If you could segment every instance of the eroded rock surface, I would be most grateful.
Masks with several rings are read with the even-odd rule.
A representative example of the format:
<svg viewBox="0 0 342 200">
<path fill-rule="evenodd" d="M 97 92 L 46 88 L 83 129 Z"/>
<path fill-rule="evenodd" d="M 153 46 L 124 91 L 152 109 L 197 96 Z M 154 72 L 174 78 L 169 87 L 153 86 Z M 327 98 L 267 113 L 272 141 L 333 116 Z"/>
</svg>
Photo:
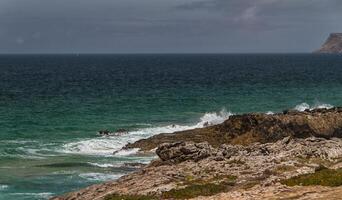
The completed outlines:
<svg viewBox="0 0 342 200">
<path fill-rule="evenodd" d="M 303 112 L 295 111 L 286 111 L 283 113 L 270 115 L 257 113 L 238 115 L 232 116 L 222 124 L 197 129 L 165 134 L 160 134 L 147 139 L 140 140 L 132 144 L 128 144 L 125 148 L 139 148 L 143 151 L 148 151 L 154 149 L 164 143 L 171 143 L 180 141 L 185 142 L 193 142 L 198 143 L 207 142 L 214 147 L 218 147 L 223 144 L 231 144 L 248 145 L 257 142 L 263 143 L 274 142 L 289 136 L 297 138 L 305 138 L 313 136 L 327 138 L 338 137 L 342 137 L 342 108 L 333 108 L 331 109 L 323 109 L 307 110 Z"/>
<path fill-rule="evenodd" d="M 181 142 L 178 142 L 174 143 L 167 143 L 160 145 L 158 149 L 157 148 L 156 153 L 162 161 L 168 162 L 171 163 L 179 163 L 188 160 L 194 161 L 198 161 L 206 158 L 212 155 L 216 154 L 216 153 L 215 149 L 211 147 L 208 143 L 191 143 Z"/>
<path fill-rule="evenodd" d="M 332 138 L 328 139 L 315 137 L 303 138 L 294 138 L 290 136 L 272 143 L 255 143 L 248 145 L 238 145 L 224 144 L 216 148 L 212 147 L 207 143 L 196 144 L 192 142 L 180 142 L 161 145 L 156 151 L 160 158 L 141 170 L 125 176 L 116 181 L 91 186 L 80 191 L 71 193 L 54 199 L 73 200 L 101 199 L 110 194 L 152 195 L 158 197 L 164 192 L 173 189 L 182 188 L 192 184 L 212 183 L 219 184 L 228 180 L 231 181 L 234 176 L 234 184 L 230 191 L 210 197 L 206 197 L 201 199 L 260 199 L 278 191 L 281 195 L 286 196 L 286 191 L 292 194 L 302 194 L 309 190 L 305 187 L 302 189 L 294 189 L 280 184 L 280 180 L 296 176 L 301 174 L 312 173 L 323 166 L 333 168 L 340 165 L 342 156 L 342 139 L 336 138 Z M 317 186 L 316 191 L 325 191 L 322 194 L 332 195 L 331 190 L 326 188 Z M 320 196 L 320 193 L 316 192 L 316 195 Z M 249 196 L 252 198 L 245 198 Z"/>
</svg>

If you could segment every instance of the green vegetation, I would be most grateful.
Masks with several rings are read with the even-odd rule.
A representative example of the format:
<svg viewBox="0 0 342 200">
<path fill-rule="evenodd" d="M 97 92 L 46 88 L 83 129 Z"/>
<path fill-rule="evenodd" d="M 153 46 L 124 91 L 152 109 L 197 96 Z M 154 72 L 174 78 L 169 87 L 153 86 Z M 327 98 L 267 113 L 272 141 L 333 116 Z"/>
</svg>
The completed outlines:
<svg viewBox="0 0 342 200">
<path fill-rule="evenodd" d="M 333 187 L 340 186 L 342 185 L 342 169 L 333 170 L 331 169 L 322 168 L 311 174 L 302 175 L 295 177 L 282 181 L 282 185 L 283 184 L 290 186 L 300 185 L 305 186 L 316 185 L 329 186 Z"/>
<path fill-rule="evenodd" d="M 124 195 L 112 194 L 114 195 L 109 195 L 105 197 L 105 200 L 157 200 L 157 198 L 151 196 L 137 195 Z"/>
<path fill-rule="evenodd" d="M 214 195 L 221 192 L 225 192 L 229 190 L 233 183 L 229 182 L 230 183 L 226 183 L 216 184 L 211 183 L 200 185 L 198 185 L 194 184 L 181 189 L 173 189 L 162 194 L 162 198 L 169 199 L 184 199 L 193 198 L 199 196 L 209 196 Z"/>
<path fill-rule="evenodd" d="M 169 199 L 184 199 L 193 198 L 199 196 L 210 196 L 221 192 L 225 192 L 229 190 L 235 183 L 236 177 L 229 175 L 223 175 L 219 176 L 216 176 L 209 181 L 220 180 L 220 184 L 217 184 L 203 180 L 194 180 L 192 176 L 187 176 L 185 181 L 187 185 L 183 188 L 177 189 L 173 189 L 169 191 L 161 193 L 161 196 L 155 197 L 157 196 L 134 195 L 122 195 L 116 194 L 108 195 L 104 200 L 146 200 Z"/>
</svg>

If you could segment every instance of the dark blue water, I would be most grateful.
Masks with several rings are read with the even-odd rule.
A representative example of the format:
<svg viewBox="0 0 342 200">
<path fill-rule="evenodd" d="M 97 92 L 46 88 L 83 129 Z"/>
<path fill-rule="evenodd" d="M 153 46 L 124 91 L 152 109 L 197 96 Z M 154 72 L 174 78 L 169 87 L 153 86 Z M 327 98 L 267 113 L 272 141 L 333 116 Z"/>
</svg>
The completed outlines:
<svg viewBox="0 0 342 200">
<path fill-rule="evenodd" d="M 278 112 L 284 109 L 297 107 L 342 106 L 342 55 L 284 54 L 250 55 L 0 55 L 0 199 L 42 199 L 102 181 L 115 179 L 135 168 L 124 167 L 123 163 L 148 162 L 151 158 L 135 156 L 132 152 L 122 152 L 116 155 L 111 154 L 127 143 L 162 132 L 169 132 L 202 126 L 205 121 L 218 123 L 229 117 L 230 113 L 259 112 Z M 119 128 L 124 128 L 130 131 L 129 135 L 112 138 L 100 138 L 95 133 L 101 129 L 115 130 Z M 170 124 L 177 124 L 175 128 Z"/>
</svg>

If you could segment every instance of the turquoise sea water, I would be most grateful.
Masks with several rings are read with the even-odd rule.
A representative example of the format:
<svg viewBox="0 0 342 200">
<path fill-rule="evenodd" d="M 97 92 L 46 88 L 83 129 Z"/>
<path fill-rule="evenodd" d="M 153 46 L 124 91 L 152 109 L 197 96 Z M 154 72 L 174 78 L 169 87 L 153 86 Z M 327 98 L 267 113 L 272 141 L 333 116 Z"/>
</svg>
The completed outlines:
<svg viewBox="0 0 342 200">
<path fill-rule="evenodd" d="M 342 55 L 275 54 L 223 55 L 0 55 L 0 199 L 43 199 L 102 181 L 115 179 L 135 169 L 130 163 L 148 163 L 151 158 L 136 155 L 132 152 L 120 151 L 114 156 L 113 152 L 130 142 L 163 132 L 170 132 L 202 126 L 204 122 L 220 123 L 232 114 L 248 112 L 278 112 L 284 109 L 291 108 L 342 106 Z M 130 134 L 118 137 L 100 137 L 95 133 L 101 129 L 115 130 L 120 128 L 128 129 Z"/>
</svg>

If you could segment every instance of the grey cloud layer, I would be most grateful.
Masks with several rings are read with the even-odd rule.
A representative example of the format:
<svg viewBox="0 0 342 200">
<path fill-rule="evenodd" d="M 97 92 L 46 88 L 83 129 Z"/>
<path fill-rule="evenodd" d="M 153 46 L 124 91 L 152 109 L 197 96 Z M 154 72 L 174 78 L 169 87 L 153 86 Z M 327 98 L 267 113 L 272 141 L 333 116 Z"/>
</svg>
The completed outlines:
<svg viewBox="0 0 342 200">
<path fill-rule="evenodd" d="M 327 34 L 331 32 L 342 31 L 341 19 L 342 1 L 335 0 L 192 0 L 87 0 L 1 0 L 0 4 L 0 53 L 67 53 L 139 53 L 158 52 L 162 53 L 171 52 L 297 52 L 310 51 L 317 48 Z"/>
</svg>

